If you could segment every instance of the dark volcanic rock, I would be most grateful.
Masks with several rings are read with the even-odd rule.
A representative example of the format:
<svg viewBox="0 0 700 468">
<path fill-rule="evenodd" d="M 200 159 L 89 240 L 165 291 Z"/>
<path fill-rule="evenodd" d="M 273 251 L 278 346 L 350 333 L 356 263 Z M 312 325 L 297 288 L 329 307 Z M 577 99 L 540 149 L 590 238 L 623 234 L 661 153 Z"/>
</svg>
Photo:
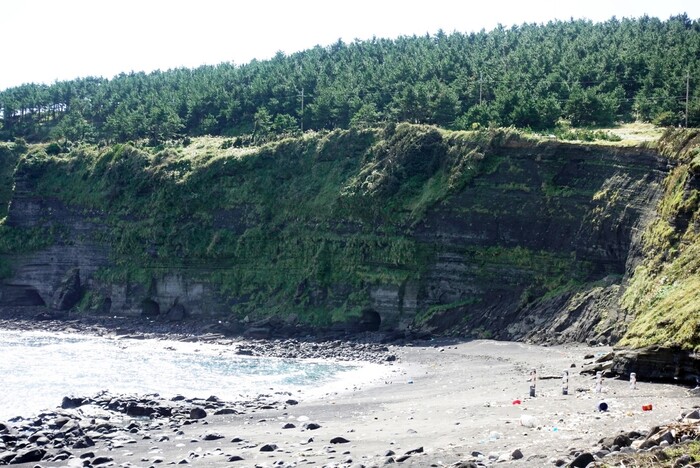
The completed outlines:
<svg viewBox="0 0 700 468">
<path fill-rule="evenodd" d="M 64 397 L 61 404 L 61 408 L 64 409 L 69 409 L 78 407 L 82 405 L 84 401 L 83 398 L 75 397 L 71 397 L 65 396 L 67 397 Z"/>
<path fill-rule="evenodd" d="M 339 436 L 340 437 L 335 437 L 332 439 L 330 441 L 331 444 L 342 444 L 349 443 L 350 441 L 344 438 Z"/>
<path fill-rule="evenodd" d="M 261 452 L 272 452 L 276 450 L 277 450 L 278 446 L 274 444 L 264 444 L 260 449 Z"/>
<path fill-rule="evenodd" d="M 17 453 L 16 453 L 12 451 L 2 451 L 4 452 L 0 452 L 0 464 L 7 464 L 11 462 L 11 460 L 17 456 Z"/>
<path fill-rule="evenodd" d="M 190 411 L 189 415 L 190 419 L 202 419 L 207 417 L 207 413 L 204 409 L 200 408 L 192 408 Z"/>
<path fill-rule="evenodd" d="M 185 307 L 181 303 L 176 303 L 167 311 L 166 316 L 169 321 L 174 322 L 178 322 L 184 320 L 187 316 Z"/>
<path fill-rule="evenodd" d="M 136 403 L 129 403 L 126 408 L 126 414 L 130 416 L 134 416 L 138 417 L 149 416 L 155 412 L 155 408 L 146 406 Z"/>
<path fill-rule="evenodd" d="M 569 466 L 573 468 L 586 468 L 589 464 L 594 462 L 595 460 L 594 456 L 591 453 L 585 452 L 578 456 L 573 460 Z"/>
<path fill-rule="evenodd" d="M 676 383 L 682 383 L 695 385 L 700 377 L 700 355 L 679 349 L 654 346 L 635 350 L 625 349 L 616 350 L 613 362 L 612 371 L 620 375 L 628 375 L 632 372 L 637 373 L 637 379 L 651 381 L 672 381 Z"/>
<path fill-rule="evenodd" d="M 15 464 L 41 461 L 46 454 L 46 450 L 38 448 L 31 448 L 24 450 L 18 451 L 15 457 L 11 459 L 10 464 Z"/>
<path fill-rule="evenodd" d="M 69 270 L 56 291 L 52 305 L 53 308 L 60 311 L 68 310 L 72 308 L 80 301 L 83 292 L 82 290 L 80 278 L 80 268 L 74 268 Z"/>
<path fill-rule="evenodd" d="M 90 447 L 95 446 L 95 442 L 88 436 L 86 435 L 76 440 L 76 441 L 72 446 L 72 448 L 77 449 L 87 448 Z"/>
</svg>

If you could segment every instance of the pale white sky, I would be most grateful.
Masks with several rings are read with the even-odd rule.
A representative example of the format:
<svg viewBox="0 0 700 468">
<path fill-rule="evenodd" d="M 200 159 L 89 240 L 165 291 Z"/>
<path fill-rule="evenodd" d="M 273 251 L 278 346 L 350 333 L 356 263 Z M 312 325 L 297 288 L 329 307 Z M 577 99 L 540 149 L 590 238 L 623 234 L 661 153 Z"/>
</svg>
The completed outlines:
<svg viewBox="0 0 700 468">
<path fill-rule="evenodd" d="M 613 17 L 639 17 L 645 14 L 665 20 L 672 15 L 687 13 L 691 19 L 700 19 L 700 0 L 490 0 L 482 1 L 438 0 L 347 0 L 343 2 L 319 0 L 6 0 L 0 4 L 0 29 L 3 39 L 0 55 L 0 90 L 28 82 L 48 83 L 88 76 L 112 77 L 120 72 L 164 70 L 184 66 L 188 67 L 225 62 L 246 63 L 255 58 L 262 60 L 272 57 L 277 51 L 292 53 L 318 45 L 329 45 L 341 38 L 346 42 L 375 37 L 392 38 L 404 35 L 459 31 L 467 33 L 484 29 L 488 31 L 501 24 L 507 27 L 527 22 L 544 23 L 555 19 L 584 18 L 600 22 Z"/>
</svg>

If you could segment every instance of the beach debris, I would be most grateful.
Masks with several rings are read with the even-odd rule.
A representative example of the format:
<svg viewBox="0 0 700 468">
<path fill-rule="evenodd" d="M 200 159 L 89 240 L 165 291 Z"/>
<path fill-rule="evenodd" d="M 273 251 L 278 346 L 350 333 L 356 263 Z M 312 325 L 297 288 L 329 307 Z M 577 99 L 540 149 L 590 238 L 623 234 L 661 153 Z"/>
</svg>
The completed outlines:
<svg viewBox="0 0 700 468">
<path fill-rule="evenodd" d="M 602 393 L 603 389 L 603 380 L 602 371 L 597 371 L 596 374 L 595 393 L 599 394 Z"/>
<path fill-rule="evenodd" d="M 519 405 L 523 402 L 519 399 L 514 399 L 516 400 L 513 400 L 512 404 L 515 405 Z"/>
<path fill-rule="evenodd" d="M 569 374 L 568 370 L 564 370 L 562 374 L 562 395 L 568 395 L 569 378 Z"/>
<path fill-rule="evenodd" d="M 653 406 L 651 403 L 649 404 L 642 405 L 642 410 L 645 411 L 649 411 L 653 410 Z"/>
<path fill-rule="evenodd" d="M 607 372 L 611 370 L 613 366 L 614 361 L 608 361 L 604 362 L 597 362 L 593 363 L 585 364 L 579 374 L 594 374 L 598 372 Z"/>
<path fill-rule="evenodd" d="M 637 382 L 636 373 L 632 372 L 631 374 L 630 372 L 630 384 L 629 382 L 630 389 L 634 390 L 638 387 L 636 387 Z"/>
<path fill-rule="evenodd" d="M 520 424 L 525 427 L 532 428 L 536 427 L 537 425 L 537 421 L 535 417 L 531 415 L 522 414 L 520 418 Z"/>
<path fill-rule="evenodd" d="M 604 401 L 599 401 L 596 406 L 596 409 L 600 412 L 604 412 L 608 411 L 608 403 Z"/>
<path fill-rule="evenodd" d="M 530 397 L 536 397 L 537 372 L 536 368 L 532 368 L 530 372 L 530 379 L 529 377 L 530 386 L 529 393 Z"/>
</svg>

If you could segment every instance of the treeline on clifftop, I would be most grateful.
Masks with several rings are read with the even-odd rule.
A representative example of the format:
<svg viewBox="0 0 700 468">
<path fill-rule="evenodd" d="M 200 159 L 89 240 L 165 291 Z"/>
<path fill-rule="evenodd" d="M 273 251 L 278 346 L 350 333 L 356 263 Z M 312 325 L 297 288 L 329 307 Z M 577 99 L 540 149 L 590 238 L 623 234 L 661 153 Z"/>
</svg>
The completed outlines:
<svg viewBox="0 0 700 468">
<path fill-rule="evenodd" d="M 603 126 L 618 121 L 645 120 L 664 125 L 684 124 L 687 77 L 691 83 L 688 118 L 691 126 L 700 123 L 700 23 L 681 14 L 664 21 L 655 18 L 615 19 L 600 23 L 578 20 L 550 22 L 545 25 L 528 24 L 467 34 L 439 32 L 433 35 L 341 42 L 288 55 L 279 52 L 273 59 L 238 65 L 230 63 L 188 69 L 122 74 L 110 79 L 90 77 L 50 84 L 28 84 L 0 91 L 0 139 L 23 138 L 31 142 L 53 139 L 117 142 L 146 138 L 157 142 L 184 135 L 211 135 L 235 137 L 234 146 L 258 143 L 308 130 L 334 129 L 404 121 L 436 125 L 459 130 L 488 125 L 552 129 L 559 119 L 566 119 L 576 126 Z"/>
</svg>

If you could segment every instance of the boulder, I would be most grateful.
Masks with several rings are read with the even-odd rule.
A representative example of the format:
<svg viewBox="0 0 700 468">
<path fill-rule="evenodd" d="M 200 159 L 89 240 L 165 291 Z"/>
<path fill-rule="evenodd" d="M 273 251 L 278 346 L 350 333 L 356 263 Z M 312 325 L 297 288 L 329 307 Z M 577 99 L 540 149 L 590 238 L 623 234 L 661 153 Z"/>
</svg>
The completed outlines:
<svg viewBox="0 0 700 468">
<path fill-rule="evenodd" d="M 46 450 L 38 448 L 29 448 L 29 449 L 18 451 L 15 457 L 11 459 L 10 464 L 16 464 L 33 462 L 37 462 L 43 459 L 46 454 Z"/>
<path fill-rule="evenodd" d="M 201 419 L 206 418 L 207 414 L 205 410 L 201 408 L 192 408 L 189 415 L 190 419 Z"/>
<path fill-rule="evenodd" d="M 79 449 L 91 447 L 95 446 L 95 443 L 89 436 L 85 435 L 76 440 L 76 441 L 72 446 L 72 448 L 77 449 Z"/>
<path fill-rule="evenodd" d="M 70 409 L 75 408 L 80 406 L 84 403 L 84 399 L 79 397 L 71 397 L 65 396 L 67 397 L 63 397 L 61 405 L 62 410 L 63 409 Z"/>
<path fill-rule="evenodd" d="M 14 452 L 12 451 L 2 451 L 4 452 L 0 452 L 0 464 L 6 464 L 10 463 L 12 459 L 13 459 L 18 455 Z"/>
<path fill-rule="evenodd" d="M 573 460 L 569 466 L 572 468 L 586 468 L 590 464 L 594 462 L 595 460 L 594 456 L 591 453 L 586 452 L 582 453 Z"/>
<path fill-rule="evenodd" d="M 155 412 L 155 408 L 146 406 L 136 403 L 128 403 L 126 410 L 126 414 L 129 416 L 142 417 L 149 416 Z"/>
</svg>

